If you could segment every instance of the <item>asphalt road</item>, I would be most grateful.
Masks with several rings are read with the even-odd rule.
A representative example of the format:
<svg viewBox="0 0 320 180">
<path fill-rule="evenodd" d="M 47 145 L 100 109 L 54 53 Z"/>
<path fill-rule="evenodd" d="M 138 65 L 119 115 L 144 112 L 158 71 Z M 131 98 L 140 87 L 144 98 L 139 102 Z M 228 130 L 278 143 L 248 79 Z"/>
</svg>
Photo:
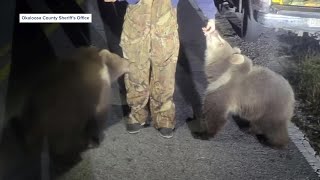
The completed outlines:
<svg viewBox="0 0 320 180">
<path fill-rule="evenodd" d="M 314 180 L 320 179 L 292 141 L 287 150 L 275 150 L 263 146 L 253 137 L 241 132 L 233 122 L 228 122 L 226 126 L 216 138 L 210 141 L 202 141 L 193 138 L 185 122 L 187 118 L 192 116 L 191 104 L 198 104 L 206 86 L 203 71 L 203 58 L 205 43 L 201 28 L 204 24 L 194 10 L 186 0 L 181 0 L 178 6 L 178 17 L 182 49 L 184 53 L 180 57 L 178 65 L 176 78 L 177 84 L 174 96 L 176 107 L 177 126 L 172 139 L 163 139 L 154 128 L 150 127 L 144 129 L 138 134 L 133 135 L 126 132 L 122 111 L 118 106 L 114 106 L 108 120 L 109 125 L 105 132 L 106 137 L 100 147 L 89 150 L 83 154 L 84 159 L 69 172 L 58 179 L 63 180 L 117 180 L 124 179 L 137 180 L 190 179 L 219 179 L 223 180 L 242 179 L 249 180 L 258 179 L 269 180 L 273 179 L 282 180 L 305 180 L 310 179 Z M 74 48 L 63 30 L 59 29 L 48 38 L 57 55 L 64 55 Z M 235 36 L 223 18 L 218 18 L 218 27 L 229 29 L 229 31 L 221 31 L 226 37 Z M 244 43 L 238 38 L 234 38 L 229 40 L 233 44 L 240 44 Z M 244 52 L 250 54 L 254 44 L 247 46 Z M 116 85 L 114 85 L 114 97 L 119 96 Z M 11 157 L 0 150 L 0 157 Z M 119 98 L 115 98 L 112 104 L 119 104 Z M 269 62 L 259 62 L 263 64 L 271 65 Z M 101 25 L 92 24 L 96 27 L 102 27 Z M 0 167 L 4 167 L 4 163 L 0 163 Z M 255 57 L 255 61 L 260 59 Z M 13 149 L 18 148 L 13 145 Z"/>
</svg>

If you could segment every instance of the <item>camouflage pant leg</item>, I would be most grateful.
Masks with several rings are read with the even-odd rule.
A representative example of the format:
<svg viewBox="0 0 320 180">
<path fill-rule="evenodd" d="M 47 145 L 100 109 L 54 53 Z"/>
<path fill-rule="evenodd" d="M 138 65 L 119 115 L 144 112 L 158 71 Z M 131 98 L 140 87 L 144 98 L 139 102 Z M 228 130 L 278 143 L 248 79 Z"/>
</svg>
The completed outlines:
<svg viewBox="0 0 320 180">
<path fill-rule="evenodd" d="M 162 37 L 156 36 L 152 38 L 151 69 L 152 69 L 150 86 L 151 86 L 150 93 L 151 91 L 150 106 L 151 114 L 154 124 L 155 128 L 174 128 L 175 124 L 175 105 L 173 101 L 173 97 L 175 86 L 175 77 L 177 61 L 179 49 L 179 41 L 178 37 L 177 26 L 173 20 L 172 25 L 173 26 L 157 28 L 158 33 L 162 35 Z M 167 35 L 164 38 L 163 35 Z M 166 32 L 169 31 L 170 33 Z"/>
<path fill-rule="evenodd" d="M 151 81 L 152 85 L 150 103 L 150 108 L 153 121 L 155 128 L 174 128 L 175 124 L 175 105 L 173 101 L 173 96 L 174 92 L 175 82 L 176 63 L 172 61 L 172 63 L 160 68 L 156 66 L 152 66 L 152 72 Z"/>
<path fill-rule="evenodd" d="M 128 124 L 138 123 L 143 124 L 147 119 L 148 115 L 148 111 L 147 106 L 149 99 L 149 90 L 150 68 L 150 64 L 148 46 L 147 41 L 142 41 L 141 43 L 137 43 L 135 47 L 129 48 L 124 49 L 124 54 L 129 60 L 130 64 L 129 69 L 129 73 L 126 74 L 124 79 L 127 92 L 127 104 L 131 107 L 131 111 L 129 115 Z"/>
<path fill-rule="evenodd" d="M 131 110 L 128 121 L 129 124 L 138 123 L 143 124 L 147 119 L 149 113 L 147 107 L 150 95 L 149 91 L 150 71 L 150 57 L 149 53 L 150 47 L 150 37 L 149 33 L 150 29 L 150 13 L 147 13 L 144 7 L 139 3 L 135 5 L 129 5 L 126 12 L 120 44 L 122 48 L 124 57 L 127 58 L 130 63 L 129 72 L 125 75 L 124 79 L 127 93 L 127 102 Z"/>
</svg>

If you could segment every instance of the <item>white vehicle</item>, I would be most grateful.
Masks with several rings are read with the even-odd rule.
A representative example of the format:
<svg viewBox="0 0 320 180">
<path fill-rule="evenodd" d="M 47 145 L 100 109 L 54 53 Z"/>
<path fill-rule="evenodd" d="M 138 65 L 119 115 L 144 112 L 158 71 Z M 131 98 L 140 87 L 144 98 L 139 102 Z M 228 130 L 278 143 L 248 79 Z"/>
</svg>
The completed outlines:
<svg viewBox="0 0 320 180">
<path fill-rule="evenodd" d="M 244 39 L 248 41 L 255 41 L 262 32 L 260 27 L 280 29 L 291 31 L 300 35 L 307 33 L 312 36 L 319 36 L 320 32 L 320 0 L 216 0 L 216 5 L 218 9 L 221 14 L 230 13 L 235 13 L 241 22 L 241 32 L 240 36 Z"/>
</svg>

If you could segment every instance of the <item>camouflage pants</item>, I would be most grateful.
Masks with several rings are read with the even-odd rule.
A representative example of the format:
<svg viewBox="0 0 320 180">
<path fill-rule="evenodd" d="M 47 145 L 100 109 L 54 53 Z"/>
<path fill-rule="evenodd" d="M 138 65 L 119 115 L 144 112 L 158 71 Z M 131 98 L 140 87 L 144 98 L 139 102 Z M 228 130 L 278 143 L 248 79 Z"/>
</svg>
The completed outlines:
<svg viewBox="0 0 320 180">
<path fill-rule="evenodd" d="M 149 113 L 148 103 L 150 106 L 151 117 L 155 128 L 174 128 L 175 124 L 175 105 L 173 101 L 173 96 L 175 84 L 175 75 L 179 48 L 178 29 L 176 18 L 176 13 L 169 5 L 168 8 L 162 8 L 157 15 L 162 17 L 155 17 L 156 22 L 151 19 L 148 13 L 140 12 L 144 10 L 140 5 L 135 5 L 128 9 L 125 19 L 121 41 L 121 45 L 123 49 L 124 56 L 129 59 L 130 65 L 130 71 L 125 76 L 125 82 L 127 93 L 127 101 L 131 109 L 128 122 L 129 124 L 136 123 L 144 124 L 148 117 Z"/>
</svg>

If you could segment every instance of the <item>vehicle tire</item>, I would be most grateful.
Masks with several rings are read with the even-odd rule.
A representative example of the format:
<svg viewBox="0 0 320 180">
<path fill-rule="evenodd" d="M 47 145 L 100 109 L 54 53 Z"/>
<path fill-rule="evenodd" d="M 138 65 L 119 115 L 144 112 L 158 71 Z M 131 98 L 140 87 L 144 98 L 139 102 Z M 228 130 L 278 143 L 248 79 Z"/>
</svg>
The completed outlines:
<svg viewBox="0 0 320 180">
<path fill-rule="evenodd" d="M 249 3 L 250 0 L 246 1 L 243 1 L 243 7 L 242 11 L 243 17 L 242 21 L 241 34 L 241 38 L 249 42 L 253 42 L 257 40 L 261 34 L 261 26 L 255 21 L 253 16 L 253 12 Z"/>
</svg>

